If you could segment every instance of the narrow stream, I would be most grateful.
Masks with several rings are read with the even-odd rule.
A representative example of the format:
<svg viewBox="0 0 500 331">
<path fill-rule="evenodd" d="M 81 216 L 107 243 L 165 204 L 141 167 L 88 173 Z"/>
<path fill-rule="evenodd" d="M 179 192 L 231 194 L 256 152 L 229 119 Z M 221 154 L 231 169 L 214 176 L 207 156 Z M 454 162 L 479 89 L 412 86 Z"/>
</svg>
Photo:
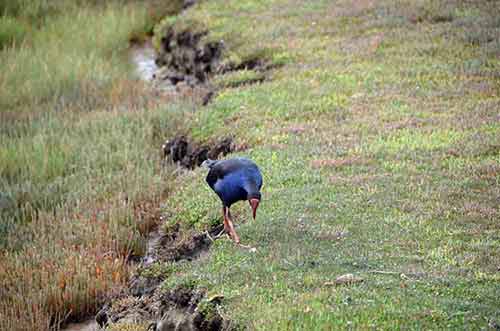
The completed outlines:
<svg viewBox="0 0 500 331">
<path fill-rule="evenodd" d="M 152 81 L 155 73 L 158 69 L 158 68 L 155 62 L 155 52 L 153 47 L 149 41 L 139 46 L 134 46 L 131 52 L 131 61 L 135 66 L 135 70 L 137 74 L 142 80 L 147 81 Z"/>
<path fill-rule="evenodd" d="M 153 47 L 149 42 L 142 45 L 133 47 L 130 54 L 131 61 L 135 67 L 135 71 L 139 78 L 145 81 L 152 82 L 154 75 L 158 68 L 155 62 L 155 52 Z M 96 331 L 101 330 L 97 324 L 94 318 L 91 318 L 82 322 L 76 323 L 71 323 L 64 327 L 61 331 Z M 145 258 L 152 260 L 151 254 L 154 245 L 157 245 L 158 239 L 153 237 L 152 240 L 148 240 L 148 252 Z"/>
</svg>

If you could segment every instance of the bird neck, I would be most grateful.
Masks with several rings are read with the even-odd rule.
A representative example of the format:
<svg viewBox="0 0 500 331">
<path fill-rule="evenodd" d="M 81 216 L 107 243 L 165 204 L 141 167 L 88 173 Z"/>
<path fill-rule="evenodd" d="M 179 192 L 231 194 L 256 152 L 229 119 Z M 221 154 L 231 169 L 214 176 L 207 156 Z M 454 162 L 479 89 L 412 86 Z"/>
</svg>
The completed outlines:
<svg viewBox="0 0 500 331">
<path fill-rule="evenodd" d="M 256 184 L 255 183 L 247 182 L 244 187 L 247 193 L 247 198 L 248 200 L 254 198 L 259 199 L 260 201 L 261 195 L 261 194 Z"/>
</svg>

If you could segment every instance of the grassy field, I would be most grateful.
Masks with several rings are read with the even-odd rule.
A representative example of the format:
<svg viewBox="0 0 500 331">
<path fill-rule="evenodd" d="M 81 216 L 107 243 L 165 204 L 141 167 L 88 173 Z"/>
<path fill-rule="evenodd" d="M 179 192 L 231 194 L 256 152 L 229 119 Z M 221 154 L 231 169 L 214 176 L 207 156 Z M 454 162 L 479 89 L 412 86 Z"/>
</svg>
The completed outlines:
<svg viewBox="0 0 500 331">
<path fill-rule="evenodd" d="M 252 147 L 240 155 L 248 155 L 260 165 L 264 174 L 263 202 L 256 222 L 252 222 L 246 203 L 236 209 L 242 242 L 258 248 L 256 254 L 236 247 L 228 240 L 217 241 L 206 258 L 179 266 L 180 270 L 166 279 L 165 289 L 184 282 L 208 288 L 210 293 L 224 295 L 223 313 L 238 325 L 259 330 L 403 329 L 481 329 L 500 320 L 500 239 L 499 235 L 500 203 L 500 21 L 495 13 L 499 2 L 365 1 L 208 1 L 165 24 L 180 28 L 188 22 L 211 32 L 206 38 L 222 38 L 228 46 L 228 56 L 236 61 L 256 57 L 279 66 L 264 83 L 225 90 L 189 123 L 192 136 L 202 140 L 233 133 L 237 141 Z M 163 207 L 171 222 L 203 228 L 219 217 L 219 202 L 203 181 L 204 171 L 200 169 L 180 179 L 181 187 Z M 334 286 L 335 278 L 349 272 L 365 280 L 352 286 Z"/>
<path fill-rule="evenodd" d="M 219 202 L 204 182 L 204 171 L 200 169 L 171 178 L 171 169 L 160 169 L 159 150 L 162 140 L 182 130 L 200 142 L 231 134 L 238 144 L 250 146 L 244 153 L 259 163 L 264 174 L 263 200 L 256 223 L 250 221 L 248 206 L 242 204 L 233 211 L 243 243 L 257 247 L 256 253 L 235 247 L 229 240 L 217 240 L 206 257 L 191 263 L 180 263 L 165 282 L 164 288 L 187 282 L 224 296 L 223 315 L 239 326 L 261 330 L 401 329 L 481 329 L 500 322 L 500 229 L 500 25 L 498 1 L 329 1 L 261 0 L 241 1 L 206 0 L 155 28 L 159 34 L 165 26 L 186 27 L 209 31 L 207 39 L 225 40 L 224 61 L 239 64 L 256 58 L 273 67 L 262 83 L 241 85 L 261 74 L 245 70 L 216 78 L 222 82 L 237 79 L 239 87 L 222 89 L 208 106 L 195 112 L 186 104 L 159 104 L 132 75 L 127 56 L 128 41 L 144 34 L 156 20 L 141 2 L 76 3 L 63 10 L 5 9 L 0 24 L 12 32 L 0 36 L 2 72 L 0 79 L 0 184 L 1 238 L 0 289 L 0 330 L 45 330 L 68 317 L 77 319 L 94 312 L 102 298 L 125 283 L 130 271 L 126 256 L 144 252 L 144 234 L 161 212 L 166 218 L 166 227 L 178 222 L 184 229 L 202 229 L 220 218 Z M 365 281 L 347 286 L 333 286 L 336 277 L 350 272 Z"/>
</svg>

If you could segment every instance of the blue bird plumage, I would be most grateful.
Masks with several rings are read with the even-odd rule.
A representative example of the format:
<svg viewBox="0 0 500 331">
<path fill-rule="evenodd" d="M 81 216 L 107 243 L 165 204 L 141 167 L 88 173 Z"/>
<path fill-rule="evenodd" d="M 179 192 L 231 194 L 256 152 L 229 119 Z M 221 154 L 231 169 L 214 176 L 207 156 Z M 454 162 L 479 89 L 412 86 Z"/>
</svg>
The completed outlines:
<svg viewBox="0 0 500 331">
<path fill-rule="evenodd" d="M 261 197 L 260 190 L 263 184 L 262 175 L 257 165 L 252 161 L 246 158 L 235 158 L 231 159 L 218 161 L 210 160 L 206 161 L 201 165 L 210 169 L 206 179 L 207 182 L 212 189 L 219 197 L 223 203 L 224 221 L 225 229 L 237 243 L 239 239 L 236 234 L 232 225 L 229 207 L 236 202 L 244 200 L 248 200 L 253 210 L 254 219 Z"/>
<path fill-rule="evenodd" d="M 252 198 L 261 199 L 260 189 L 263 183 L 261 172 L 254 162 L 245 158 L 235 158 L 227 160 L 217 161 L 210 166 L 210 170 L 206 179 L 209 185 L 220 198 L 225 206 L 229 207 L 235 202 Z"/>
</svg>

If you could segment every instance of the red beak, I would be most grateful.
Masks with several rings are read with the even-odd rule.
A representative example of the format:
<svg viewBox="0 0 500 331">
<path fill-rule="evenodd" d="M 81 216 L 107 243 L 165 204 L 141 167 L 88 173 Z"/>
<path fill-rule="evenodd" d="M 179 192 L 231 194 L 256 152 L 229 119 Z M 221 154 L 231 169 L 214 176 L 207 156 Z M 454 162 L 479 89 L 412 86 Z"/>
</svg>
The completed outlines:
<svg viewBox="0 0 500 331">
<path fill-rule="evenodd" d="M 256 217 L 256 212 L 260 202 L 260 200 L 255 198 L 251 198 L 253 199 L 249 199 L 249 203 L 252 208 L 253 216 L 254 221 Z"/>
</svg>

